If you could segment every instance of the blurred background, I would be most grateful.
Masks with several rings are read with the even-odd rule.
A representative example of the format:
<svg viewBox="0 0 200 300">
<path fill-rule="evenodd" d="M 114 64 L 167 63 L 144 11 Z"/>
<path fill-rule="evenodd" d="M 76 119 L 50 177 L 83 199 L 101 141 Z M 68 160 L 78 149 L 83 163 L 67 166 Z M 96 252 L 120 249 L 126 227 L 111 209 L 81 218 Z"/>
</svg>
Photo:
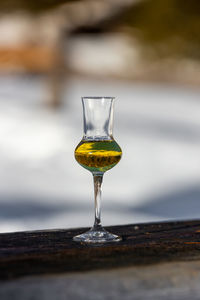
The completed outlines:
<svg viewBox="0 0 200 300">
<path fill-rule="evenodd" d="M 200 36 L 200 2 L 196 0 L 185 1 L 177 0 L 58 0 L 27 1 L 23 0 L 1 0 L 0 7 L 0 232 L 53 228 L 65 228 L 92 225 L 94 217 L 93 188 L 92 176 L 75 161 L 73 151 L 83 135 L 81 96 L 116 96 L 115 112 L 114 137 L 123 149 L 123 157 L 120 163 L 104 176 L 102 221 L 104 225 L 123 224 L 176 219 L 194 219 L 200 217 Z"/>
</svg>

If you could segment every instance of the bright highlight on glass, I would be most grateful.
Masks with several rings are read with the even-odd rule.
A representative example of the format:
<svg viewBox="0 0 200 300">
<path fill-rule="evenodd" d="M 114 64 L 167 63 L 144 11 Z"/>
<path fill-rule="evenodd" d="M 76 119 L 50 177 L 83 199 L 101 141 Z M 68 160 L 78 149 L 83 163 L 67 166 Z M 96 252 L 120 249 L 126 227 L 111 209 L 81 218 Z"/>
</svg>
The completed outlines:
<svg viewBox="0 0 200 300">
<path fill-rule="evenodd" d="M 82 139 L 75 150 L 75 158 L 80 165 L 91 172 L 93 176 L 94 182 L 95 213 L 95 219 L 94 226 L 87 232 L 74 237 L 73 240 L 78 242 L 93 243 L 100 243 L 121 241 L 121 237 L 108 232 L 101 226 L 101 186 L 104 173 L 114 167 L 121 159 L 122 151 L 120 147 L 114 139 L 112 134 L 113 124 L 113 111 L 114 97 L 83 97 L 82 100 L 83 108 L 84 130 L 84 134 Z"/>
</svg>

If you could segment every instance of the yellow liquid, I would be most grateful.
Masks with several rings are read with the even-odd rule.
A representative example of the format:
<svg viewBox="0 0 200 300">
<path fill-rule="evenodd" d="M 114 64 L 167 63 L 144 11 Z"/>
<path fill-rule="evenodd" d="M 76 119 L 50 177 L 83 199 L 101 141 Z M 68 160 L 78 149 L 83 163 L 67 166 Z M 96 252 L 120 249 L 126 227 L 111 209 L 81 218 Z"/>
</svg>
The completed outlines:
<svg viewBox="0 0 200 300">
<path fill-rule="evenodd" d="M 122 151 L 119 145 L 113 140 L 91 141 L 86 141 L 82 140 L 76 148 L 75 151 L 75 157 L 78 163 L 82 166 L 90 171 L 95 172 L 104 172 L 110 169 L 116 165 L 119 161 L 121 159 Z"/>
</svg>

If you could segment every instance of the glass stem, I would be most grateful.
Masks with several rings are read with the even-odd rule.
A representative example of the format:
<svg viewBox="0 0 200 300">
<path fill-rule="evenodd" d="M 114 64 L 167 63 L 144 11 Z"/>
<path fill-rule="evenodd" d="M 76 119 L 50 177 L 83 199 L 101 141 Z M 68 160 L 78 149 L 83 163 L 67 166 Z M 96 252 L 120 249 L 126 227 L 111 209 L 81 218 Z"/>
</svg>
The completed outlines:
<svg viewBox="0 0 200 300">
<path fill-rule="evenodd" d="M 101 187 L 103 179 L 103 173 L 97 174 L 93 173 L 94 187 L 94 191 L 95 209 L 95 220 L 93 228 L 93 230 L 98 230 L 102 228 L 101 223 Z"/>
</svg>

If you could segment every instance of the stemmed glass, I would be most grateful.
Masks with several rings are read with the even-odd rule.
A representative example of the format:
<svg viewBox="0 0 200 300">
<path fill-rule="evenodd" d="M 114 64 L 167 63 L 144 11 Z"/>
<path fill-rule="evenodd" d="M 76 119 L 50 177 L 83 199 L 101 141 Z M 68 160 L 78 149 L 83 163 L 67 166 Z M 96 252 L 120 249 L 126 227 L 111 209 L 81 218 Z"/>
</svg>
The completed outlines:
<svg viewBox="0 0 200 300">
<path fill-rule="evenodd" d="M 84 128 L 84 134 L 82 139 L 75 150 L 75 158 L 80 165 L 88 170 L 92 173 L 94 182 L 95 217 L 94 225 L 90 230 L 85 233 L 73 237 L 73 240 L 77 242 L 94 243 L 116 242 L 121 240 L 121 237 L 114 234 L 110 233 L 103 228 L 101 224 L 101 187 L 104 173 L 115 166 L 119 161 L 121 159 L 122 151 L 120 147 L 114 139 L 112 134 L 113 122 L 113 111 L 114 97 L 82 97 Z"/>
</svg>

